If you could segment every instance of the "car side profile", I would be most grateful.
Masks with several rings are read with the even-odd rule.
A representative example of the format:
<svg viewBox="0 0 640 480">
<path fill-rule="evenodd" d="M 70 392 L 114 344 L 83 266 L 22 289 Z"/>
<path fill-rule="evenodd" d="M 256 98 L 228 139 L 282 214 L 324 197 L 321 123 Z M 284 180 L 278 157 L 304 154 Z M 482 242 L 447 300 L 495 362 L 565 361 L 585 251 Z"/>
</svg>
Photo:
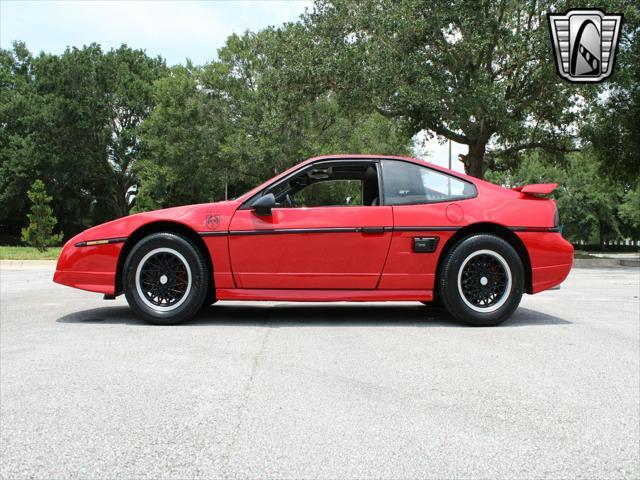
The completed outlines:
<svg viewBox="0 0 640 480">
<path fill-rule="evenodd" d="M 370 155 L 337 155 L 312 158 L 288 170 L 234 200 L 172 208 L 127 216 L 86 230 L 67 242 L 61 253 L 53 280 L 58 283 L 102 294 L 108 299 L 124 293 L 132 311 L 153 324 L 177 324 L 190 318 L 204 306 L 220 300 L 308 301 L 415 301 L 440 304 L 457 320 L 482 327 L 502 323 L 517 309 L 523 293 L 534 294 L 557 286 L 567 277 L 572 265 L 574 247 L 561 236 L 556 202 L 541 196 L 552 192 L 556 185 L 529 185 L 511 190 L 412 158 Z"/>
</svg>

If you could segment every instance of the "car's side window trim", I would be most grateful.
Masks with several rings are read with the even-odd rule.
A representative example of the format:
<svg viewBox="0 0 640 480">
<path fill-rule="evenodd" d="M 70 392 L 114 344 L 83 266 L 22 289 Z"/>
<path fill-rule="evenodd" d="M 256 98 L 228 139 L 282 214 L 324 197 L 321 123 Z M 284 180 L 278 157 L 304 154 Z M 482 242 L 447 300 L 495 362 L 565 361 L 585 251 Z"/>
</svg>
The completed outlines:
<svg viewBox="0 0 640 480">
<path fill-rule="evenodd" d="M 355 159 L 347 157 L 334 159 L 320 159 L 300 168 L 283 178 L 266 186 L 266 187 L 249 198 L 239 207 L 239 210 L 246 210 L 251 209 L 251 204 L 256 200 L 272 189 L 298 175 L 318 166 L 318 164 L 363 163 L 375 164 L 378 177 L 379 198 L 381 199 L 382 195 L 380 179 L 381 175 L 380 159 L 374 158 L 357 158 Z M 330 207 L 321 207 L 325 209 Z"/>
<path fill-rule="evenodd" d="M 398 207 L 407 206 L 424 205 L 453 202 L 468 200 L 478 197 L 478 190 L 475 184 L 454 174 L 450 174 L 431 167 L 402 159 L 388 158 L 382 158 L 379 164 L 379 177 L 382 182 L 380 185 L 381 198 L 384 198 L 384 181 L 385 173 L 384 162 L 401 162 L 410 164 L 436 173 L 465 183 L 472 186 L 474 191 L 473 195 L 460 196 L 437 200 L 415 202 L 399 204 L 391 204 L 387 205 L 386 201 L 380 205 Z"/>
<path fill-rule="evenodd" d="M 378 206 L 385 206 L 384 195 L 384 185 L 382 169 L 382 165 L 380 161 L 376 162 L 376 167 L 378 178 Z"/>
</svg>

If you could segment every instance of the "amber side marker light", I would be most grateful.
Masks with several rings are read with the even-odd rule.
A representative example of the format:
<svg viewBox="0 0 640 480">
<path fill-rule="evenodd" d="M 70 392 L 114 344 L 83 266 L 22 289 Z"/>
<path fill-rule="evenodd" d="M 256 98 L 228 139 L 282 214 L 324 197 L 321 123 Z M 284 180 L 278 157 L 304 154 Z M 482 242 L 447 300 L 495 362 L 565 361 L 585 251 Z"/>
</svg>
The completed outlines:
<svg viewBox="0 0 640 480">
<path fill-rule="evenodd" d="M 86 242 L 86 245 L 89 246 L 96 245 L 107 244 L 108 242 L 108 240 L 96 240 L 94 241 L 90 241 Z"/>
<path fill-rule="evenodd" d="M 80 242 L 75 244 L 76 247 L 80 247 L 100 245 L 125 242 L 128 239 L 124 238 L 114 238 L 112 239 L 106 239 L 86 241 Z"/>
</svg>

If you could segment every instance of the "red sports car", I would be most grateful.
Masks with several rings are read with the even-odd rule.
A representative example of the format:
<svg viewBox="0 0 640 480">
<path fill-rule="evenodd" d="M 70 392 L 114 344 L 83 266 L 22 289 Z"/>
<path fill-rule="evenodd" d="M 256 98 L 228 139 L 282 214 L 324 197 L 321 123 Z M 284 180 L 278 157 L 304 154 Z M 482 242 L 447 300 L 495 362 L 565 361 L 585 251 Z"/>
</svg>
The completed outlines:
<svg viewBox="0 0 640 480">
<path fill-rule="evenodd" d="M 559 285 L 571 271 L 573 246 L 561 237 L 556 202 L 539 196 L 550 193 L 556 185 L 530 185 L 510 190 L 412 158 L 364 155 L 342 155 L 311 158 L 270 180 L 235 200 L 179 207 L 133 215 L 90 228 L 71 239 L 61 253 L 53 281 L 102 294 L 108 299 L 124 293 L 133 312 L 155 324 L 176 324 L 193 316 L 201 307 L 222 300 L 329 301 L 402 301 L 439 302 L 457 320 L 480 326 L 495 325 L 507 319 L 518 306 L 523 292 L 533 294 Z"/>
</svg>

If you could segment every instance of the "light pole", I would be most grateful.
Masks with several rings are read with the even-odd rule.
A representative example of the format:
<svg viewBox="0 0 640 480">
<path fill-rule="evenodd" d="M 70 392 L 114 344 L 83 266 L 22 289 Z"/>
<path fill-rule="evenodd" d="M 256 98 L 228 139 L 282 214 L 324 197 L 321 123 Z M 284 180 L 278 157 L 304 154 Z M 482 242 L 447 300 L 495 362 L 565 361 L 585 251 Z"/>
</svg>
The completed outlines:
<svg viewBox="0 0 640 480">
<path fill-rule="evenodd" d="M 448 167 L 450 171 L 452 167 L 452 142 L 450 138 L 449 141 L 449 148 L 448 163 Z M 451 195 L 451 181 L 449 177 L 447 175 L 448 191 L 448 195 Z"/>
</svg>

